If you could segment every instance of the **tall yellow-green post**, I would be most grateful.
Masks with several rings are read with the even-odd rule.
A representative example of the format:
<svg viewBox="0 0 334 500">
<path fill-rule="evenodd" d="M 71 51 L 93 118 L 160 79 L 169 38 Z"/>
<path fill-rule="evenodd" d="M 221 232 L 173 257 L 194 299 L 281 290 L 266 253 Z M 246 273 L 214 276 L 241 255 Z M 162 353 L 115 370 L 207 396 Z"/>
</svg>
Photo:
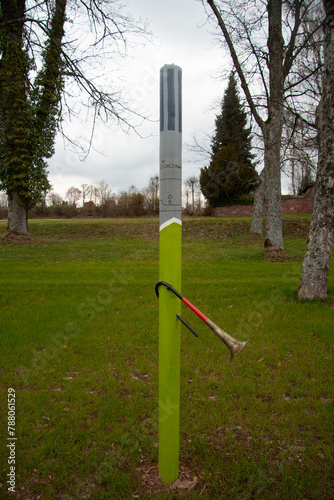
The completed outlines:
<svg viewBox="0 0 334 500">
<path fill-rule="evenodd" d="M 159 280 L 172 284 L 177 290 L 181 291 L 181 254 L 182 232 L 182 74 L 181 68 L 175 65 L 164 65 L 160 71 L 160 222 L 159 245 Z M 175 315 L 181 313 L 181 301 L 164 287 L 160 287 L 159 292 L 159 474 L 164 483 L 171 483 L 179 477 L 180 405 L 180 324 Z"/>
</svg>

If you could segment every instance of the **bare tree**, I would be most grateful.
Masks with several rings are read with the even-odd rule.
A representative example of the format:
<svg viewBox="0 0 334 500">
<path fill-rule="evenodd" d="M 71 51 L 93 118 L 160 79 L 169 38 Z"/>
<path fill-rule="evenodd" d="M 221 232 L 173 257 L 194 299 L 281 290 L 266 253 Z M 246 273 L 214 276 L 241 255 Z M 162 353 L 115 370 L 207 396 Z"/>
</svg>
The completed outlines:
<svg viewBox="0 0 334 500">
<path fill-rule="evenodd" d="M 326 15 L 324 26 L 324 56 L 323 89 L 321 103 L 318 109 L 317 124 L 319 140 L 319 159 L 316 184 L 316 190 L 313 213 L 306 252 L 304 259 L 298 295 L 299 299 L 327 298 L 327 284 L 329 265 L 334 237 L 334 5 L 333 0 L 324 0 Z"/>
<path fill-rule="evenodd" d="M 285 132 L 282 143 L 283 147 L 282 164 L 282 171 L 291 178 L 291 184 L 293 195 L 300 194 L 304 188 L 314 181 L 316 173 L 318 156 L 318 144 L 316 127 L 300 119 L 299 115 L 294 115 L 288 110 L 286 110 L 285 117 Z"/>
<path fill-rule="evenodd" d="M 96 186 L 92 185 L 88 185 L 86 189 L 86 195 L 89 199 L 89 202 L 94 203 L 94 205 L 96 205 L 98 200 L 98 190 Z"/>
<path fill-rule="evenodd" d="M 195 210 L 195 194 L 199 187 L 199 180 L 197 177 L 193 176 L 190 176 L 185 182 L 185 186 L 189 189 L 191 193 L 192 205 L 192 212 L 196 211 Z"/>
<path fill-rule="evenodd" d="M 102 207 L 111 196 L 112 190 L 104 180 L 101 180 L 97 188 L 99 202 Z"/>
<path fill-rule="evenodd" d="M 270 251 L 283 251 L 280 156 L 284 113 L 284 105 L 296 95 L 314 72 L 318 71 L 319 67 L 301 65 L 300 60 L 305 56 L 314 33 L 319 31 L 321 24 L 321 15 L 310 32 L 304 29 L 304 20 L 314 18 L 314 11 L 318 8 L 319 0 L 296 0 L 283 2 L 283 0 L 268 0 L 261 2 L 257 0 L 248 0 L 245 9 L 245 3 L 238 0 L 233 1 L 217 0 L 202 0 L 203 5 L 208 4 L 224 38 L 238 75 L 249 107 L 254 119 L 261 130 L 264 144 L 266 208 L 265 247 Z M 302 92 L 306 92 L 303 87 Z"/>
<path fill-rule="evenodd" d="M 145 192 L 146 204 L 149 211 L 156 212 L 156 214 L 159 210 L 159 177 L 160 176 L 157 175 L 150 177 L 149 184 Z"/>
<path fill-rule="evenodd" d="M 58 206 L 62 204 L 63 202 L 63 200 L 61 196 L 53 191 L 51 191 L 48 195 L 47 201 L 48 205 L 54 206 Z"/>
<path fill-rule="evenodd" d="M 82 195 L 82 202 L 83 206 L 84 206 L 86 199 L 87 195 L 88 197 L 90 193 L 90 186 L 87 184 L 83 184 L 81 185 Z"/>
<path fill-rule="evenodd" d="M 77 204 L 81 198 L 81 194 L 82 194 L 81 190 L 74 186 L 72 186 L 67 190 L 65 198 L 68 200 L 69 204 L 75 207 L 77 206 Z"/>
</svg>

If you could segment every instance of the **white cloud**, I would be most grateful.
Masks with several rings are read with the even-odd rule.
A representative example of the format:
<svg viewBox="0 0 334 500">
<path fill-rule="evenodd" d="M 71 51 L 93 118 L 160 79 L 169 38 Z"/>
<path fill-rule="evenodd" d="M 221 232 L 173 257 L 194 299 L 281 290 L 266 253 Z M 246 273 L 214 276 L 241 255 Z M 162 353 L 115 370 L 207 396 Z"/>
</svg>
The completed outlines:
<svg viewBox="0 0 334 500">
<path fill-rule="evenodd" d="M 78 175 L 62 174 L 50 174 L 49 179 L 54 191 L 55 192 L 65 198 L 68 187 L 69 188 L 72 186 L 78 187 L 80 189 L 81 184 L 91 184 L 91 179 L 87 177 Z"/>
</svg>

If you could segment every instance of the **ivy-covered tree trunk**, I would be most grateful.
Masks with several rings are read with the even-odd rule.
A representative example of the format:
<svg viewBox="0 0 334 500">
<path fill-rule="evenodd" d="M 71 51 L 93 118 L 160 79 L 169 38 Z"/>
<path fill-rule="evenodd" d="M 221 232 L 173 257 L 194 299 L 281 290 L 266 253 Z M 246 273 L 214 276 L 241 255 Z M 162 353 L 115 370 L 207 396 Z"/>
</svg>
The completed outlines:
<svg viewBox="0 0 334 500">
<path fill-rule="evenodd" d="M 30 62 L 28 57 L 26 33 L 24 22 L 26 14 L 26 0 L 18 0 L 4 1 L 0 0 L 0 17 L 3 24 L 0 39 L 0 151 L 1 155 L 0 172 L 0 187 L 7 191 L 9 205 L 8 222 L 8 231 L 25 236 L 28 232 L 27 215 L 28 209 L 36 204 L 41 198 L 43 192 L 50 187 L 47 177 L 45 158 L 50 157 L 53 153 L 54 140 L 62 80 L 61 71 L 61 47 L 64 30 L 66 0 L 54 0 L 51 22 L 47 32 L 48 38 L 42 55 L 43 63 L 32 85 L 29 80 Z"/>
<path fill-rule="evenodd" d="M 334 8 L 333 1 L 325 0 L 324 4 L 326 11 L 326 20 L 324 26 L 325 37 L 324 44 L 324 58 L 323 91 L 321 104 L 318 110 L 318 118 L 317 123 L 319 142 L 319 156 L 314 206 L 307 247 L 304 259 L 298 295 L 299 299 L 327 298 L 327 283 L 330 259 L 334 236 L 334 103 Z"/>
<path fill-rule="evenodd" d="M 25 2 L 21 0 L 17 2 L 1 2 L 2 17 L 10 24 L 3 31 L 1 39 L 1 50 L 2 54 L 1 63 L 0 89 L 1 115 L 2 166 L 1 179 L 8 195 L 8 230 L 20 234 L 27 234 L 27 210 L 24 204 L 24 200 L 19 197 L 18 190 L 22 190 L 26 182 L 26 173 L 30 155 L 29 151 L 28 130 L 29 123 L 27 98 L 28 90 L 28 61 L 23 46 L 23 34 L 24 30 L 23 23 L 17 20 L 24 17 L 25 7 Z"/>
<path fill-rule="evenodd" d="M 28 225 L 27 210 L 22 203 L 19 196 L 17 192 L 11 192 L 8 197 L 8 224 L 7 228 L 9 232 L 12 232 L 20 235 L 24 235 L 28 234 Z"/>
</svg>

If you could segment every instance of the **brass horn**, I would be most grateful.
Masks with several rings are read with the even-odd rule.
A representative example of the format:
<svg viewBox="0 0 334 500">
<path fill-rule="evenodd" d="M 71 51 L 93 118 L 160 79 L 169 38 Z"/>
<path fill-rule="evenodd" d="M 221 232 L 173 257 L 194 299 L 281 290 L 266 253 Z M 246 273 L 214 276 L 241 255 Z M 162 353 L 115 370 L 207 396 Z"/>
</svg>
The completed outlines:
<svg viewBox="0 0 334 500">
<path fill-rule="evenodd" d="M 160 285 L 164 285 L 167 289 L 171 291 L 197 315 L 218 337 L 222 340 L 229 350 L 231 355 L 231 361 L 235 355 L 239 353 L 242 348 L 246 345 L 248 341 L 242 342 L 235 339 L 219 327 L 211 320 L 192 304 L 189 300 L 184 297 L 176 290 L 169 284 L 163 281 L 159 281 L 156 285 L 155 289 L 157 297 L 159 297 L 159 292 L 158 290 Z M 198 334 L 188 325 L 186 321 L 178 315 L 175 316 L 198 338 Z"/>
<path fill-rule="evenodd" d="M 231 355 L 231 361 L 235 355 L 239 353 L 242 348 L 246 345 L 248 341 L 242 342 L 235 339 L 219 327 L 213 322 L 209 319 L 205 322 L 209 328 L 222 340 L 229 350 Z"/>
</svg>

